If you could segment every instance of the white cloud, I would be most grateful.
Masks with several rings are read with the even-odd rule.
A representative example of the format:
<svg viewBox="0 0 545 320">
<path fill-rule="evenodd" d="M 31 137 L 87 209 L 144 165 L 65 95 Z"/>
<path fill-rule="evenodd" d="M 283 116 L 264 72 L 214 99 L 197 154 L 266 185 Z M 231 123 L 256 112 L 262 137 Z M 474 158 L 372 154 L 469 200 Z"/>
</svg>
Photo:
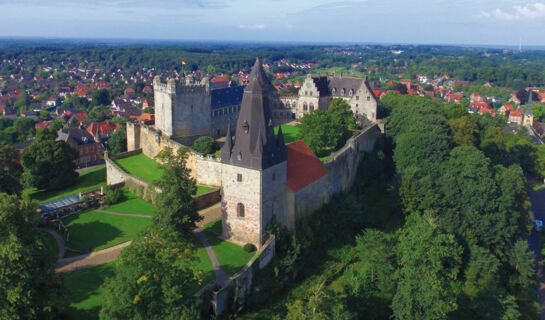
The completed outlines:
<svg viewBox="0 0 545 320">
<path fill-rule="evenodd" d="M 264 30 L 265 28 L 265 24 L 259 24 L 247 25 L 241 24 L 237 27 L 239 27 L 239 29 L 254 30 Z"/>
<path fill-rule="evenodd" d="M 545 3 L 536 2 L 536 3 L 525 5 L 524 6 L 518 5 L 514 6 L 509 9 L 504 9 L 496 8 L 493 12 L 489 13 L 482 11 L 480 12 L 480 16 L 486 18 L 494 18 L 499 20 L 512 21 L 516 20 L 533 19 L 538 18 L 545 17 Z"/>
</svg>

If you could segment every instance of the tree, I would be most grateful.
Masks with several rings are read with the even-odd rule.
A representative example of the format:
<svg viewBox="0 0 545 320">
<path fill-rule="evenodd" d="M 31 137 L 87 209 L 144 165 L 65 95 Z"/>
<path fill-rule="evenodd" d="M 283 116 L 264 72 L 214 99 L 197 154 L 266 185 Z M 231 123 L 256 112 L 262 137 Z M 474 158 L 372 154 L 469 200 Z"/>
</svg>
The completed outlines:
<svg viewBox="0 0 545 320">
<path fill-rule="evenodd" d="M 12 147 L 4 145 L 0 145 L 0 168 L 4 168 L 1 172 L 0 179 L 0 192 L 10 194 L 20 194 L 23 188 L 20 180 L 22 172 L 22 167 L 19 163 L 19 152 Z"/>
<path fill-rule="evenodd" d="M 24 117 L 25 118 L 20 118 L 15 121 L 14 124 L 15 129 L 17 136 L 17 141 L 21 141 L 19 142 L 25 141 L 31 138 L 35 133 L 35 124 L 33 119 Z"/>
<path fill-rule="evenodd" d="M 106 280 L 103 286 L 105 296 L 104 301 L 100 314 L 100 319 L 161 319 L 184 320 L 198 319 L 198 313 L 193 304 L 194 299 L 192 289 L 202 284 L 203 274 L 196 267 L 198 260 L 195 248 L 190 241 L 184 241 L 176 235 L 172 235 L 173 230 L 164 230 L 159 232 L 152 228 L 139 236 L 119 256 L 114 277 Z"/>
<path fill-rule="evenodd" d="M 105 106 L 100 105 L 96 105 L 89 110 L 88 115 L 88 119 L 92 121 L 103 121 L 106 117 L 109 112 L 109 108 Z"/>
<path fill-rule="evenodd" d="M 212 65 L 209 64 L 206 69 L 208 74 L 212 74 L 211 75 L 215 73 L 216 68 Z"/>
<path fill-rule="evenodd" d="M 355 118 L 349 104 L 343 99 L 339 98 L 333 99 L 329 107 L 328 111 L 331 115 L 332 119 L 344 128 L 349 129 L 354 129 L 356 125 Z"/>
<path fill-rule="evenodd" d="M 208 136 L 202 136 L 195 140 L 194 144 L 193 145 L 193 149 L 197 152 L 204 154 L 213 154 L 217 149 L 218 151 L 218 145 L 217 143 L 212 137 Z"/>
<path fill-rule="evenodd" d="M 35 141 L 44 141 L 48 140 L 53 141 L 58 137 L 57 129 L 56 131 L 54 128 L 42 128 L 37 130 L 36 135 Z"/>
<path fill-rule="evenodd" d="M 14 107 L 15 107 L 21 112 L 28 110 L 32 101 L 32 98 L 25 92 L 27 91 L 23 91 L 20 95 L 18 99 L 14 102 Z"/>
<path fill-rule="evenodd" d="M 77 158 L 77 152 L 64 141 L 44 140 L 36 140 L 27 148 L 23 151 L 22 158 L 22 163 L 25 170 L 23 177 L 27 185 L 35 187 L 38 189 L 55 190 L 62 189 L 75 183 L 79 174 L 75 172 L 76 165 L 75 161 Z"/>
<path fill-rule="evenodd" d="M 0 306 L 0 319 L 54 319 L 56 310 L 61 292 L 61 287 L 59 279 L 54 270 L 56 261 L 48 255 L 48 251 L 39 234 L 40 232 L 36 227 L 38 217 L 36 213 L 37 203 L 27 198 L 22 200 L 16 196 L 0 193 L 0 225 L 2 225 L 2 232 L 0 232 L 0 260 L 0 295 L 2 299 Z"/>
<path fill-rule="evenodd" d="M 50 113 L 46 110 L 41 110 L 39 114 L 39 118 L 44 121 L 49 120 L 50 116 Z"/>
<path fill-rule="evenodd" d="M 111 92 L 107 89 L 100 89 L 92 92 L 92 100 L 91 104 L 97 106 L 108 106 L 111 102 Z"/>
<path fill-rule="evenodd" d="M 346 309 L 346 307 L 338 296 L 329 290 L 327 289 L 325 281 L 321 281 L 316 285 L 308 290 L 307 297 L 305 300 L 297 300 L 290 304 L 287 304 L 287 314 L 285 318 L 287 320 L 324 320 L 328 319 L 337 320 L 346 320 L 351 319 L 351 315 Z"/>
<path fill-rule="evenodd" d="M 462 248 L 456 241 L 453 235 L 441 231 L 437 226 L 432 215 L 428 213 L 423 215 L 414 213 L 409 216 L 406 224 L 399 234 L 399 243 L 397 247 L 400 267 L 397 272 L 398 286 L 392 302 L 393 313 L 396 319 L 420 319 L 424 320 L 441 319 L 446 319 L 448 314 L 457 309 L 457 297 L 458 293 L 456 282 L 462 263 Z"/>
<path fill-rule="evenodd" d="M 448 123 L 450 127 L 453 137 L 455 143 L 461 146 L 473 146 L 477 145 L 478 138 L 479 134 L 479 130 L 478 126 L 476 122 L 467 116 L 463 116 L 458 118 L 450 120 Z"/>
<path fill-rule="evenodd" d="M 185 148 L 179 148 L 175 154 L 170 148 L 164 148 L 156 157 L 159 161 L 163 170 L 163 176 L 154 184 L 163 191 L 157 197 L 157 212 L 153 219 L 155 226 L 161 230 L 173 229 L 182 237 L 190 238 L 196 223 L 203 218 L 198 214 L 196 202 L 192 196 L 196 194 L 197 189 L 195 181 L 190 175 L 190 170 L 186 165 L 188 150 Z"/>
<path fill-rule="evenodd" d="M 127 150 L 127 146 L 126 129 L 124 125 L 121 125 L 118 130 L 114 132 L 107 142 L 108 151 L 112 153 L 113 155 L 124 152 Z"/>
<path fill-rule="evenodd" d="M 301 122 L 300 129 L 300 135 L 316 155 L 320 157 L 326 155 L 334 149 L 340 142 L 344 134 L 344 128 L 338 123 L 332 120 L 330 113 L 322 110 L 316 110 L 309 113 L 304 116 Z"/>
</svg>

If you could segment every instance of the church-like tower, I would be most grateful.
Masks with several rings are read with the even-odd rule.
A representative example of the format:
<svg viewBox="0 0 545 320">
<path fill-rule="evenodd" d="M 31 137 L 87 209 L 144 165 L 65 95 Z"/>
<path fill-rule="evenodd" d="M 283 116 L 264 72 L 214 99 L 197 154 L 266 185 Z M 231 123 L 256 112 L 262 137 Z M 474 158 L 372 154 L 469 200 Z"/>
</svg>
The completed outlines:
<svg viewBox="0 0 545 320">
<path fill-rule="evenodd" d="M 267 77 L 258 58 L 249 77 L 249 85 L 245 88 L 233 142 L 230 129 L 228 130 L 226 143 L 222 149 L 222 184 L 223 188 L 222 201 L 222 211 L 223 237 L 243 244 L 250 243 L 260 247 L 263 242 L 263 233 L 273 216 L 281 214 L 283 209 L 283 200 L 287 171 L 287 150 L 281 130 L 275 135 L 271 117 L 271 109 L 280 103 L 276 91 Z"/>
</svg>

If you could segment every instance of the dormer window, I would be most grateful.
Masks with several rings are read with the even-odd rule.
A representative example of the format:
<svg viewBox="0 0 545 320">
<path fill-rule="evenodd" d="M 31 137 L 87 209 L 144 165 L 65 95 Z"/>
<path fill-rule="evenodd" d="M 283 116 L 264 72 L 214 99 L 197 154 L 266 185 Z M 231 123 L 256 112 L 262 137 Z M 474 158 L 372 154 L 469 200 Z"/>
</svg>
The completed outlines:
<svg viewBox="0 0 545 320">
<path fill-rule="evenodd" d="M 346 92 L 345 88 L 344 87 L 341 91 L 341 95 L 343 95 L 344 96 Z"/>
<path fill-rule="evenodd" d="M 349 96 L 353 96 L 354 92 L 354 90 L 352 89 L 350 89 L 349 94 Z"/>
<path fill-rule="evenodd" d="M 336 94 L 337 89 L 335 88 L 332 89 L 332 94 Z"/>
<path fill-rule="evenodd" d="M 245 134 L 248 134 L 249 130 L 249 125 L 247 121 L 245 119 L 242 125 L 242 128 Z"/>
</svg>

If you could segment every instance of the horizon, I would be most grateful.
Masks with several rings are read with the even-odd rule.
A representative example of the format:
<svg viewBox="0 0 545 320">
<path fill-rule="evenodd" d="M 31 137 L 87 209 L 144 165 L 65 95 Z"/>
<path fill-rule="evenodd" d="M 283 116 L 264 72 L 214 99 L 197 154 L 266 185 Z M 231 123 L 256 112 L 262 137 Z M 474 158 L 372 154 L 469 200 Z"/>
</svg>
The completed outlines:
<svg viewBox="0 0 545 320">
<path fill-rule="evenodd" d="M 330 44 L 347 43 L 381 43 L 427 45 L 494 46 L 518 46 L 521 41 L 524 47 L 545 46 L 540 31 L 545 25 L 545 2 L 534 2 L 517 0 L 479 1 L 462 0 L 455 2 L 418 0 L 410 3 L 393 0 L 338 1 L 324 0 L 301 0 L 295 3 L 284 0 L 264 1 L 234 0 L 163 0 L 148 2 L 129 0 L 96 0 L 91 2 L 56 0 L 46 3 L 35 0 L 0 0 L 0 8 L 7 18 L 0 20 L 1 37 L 92 39 L 151 39 L 159 41 L 205 41 L 282 42 L 304 42 Z"/>
</svg>

